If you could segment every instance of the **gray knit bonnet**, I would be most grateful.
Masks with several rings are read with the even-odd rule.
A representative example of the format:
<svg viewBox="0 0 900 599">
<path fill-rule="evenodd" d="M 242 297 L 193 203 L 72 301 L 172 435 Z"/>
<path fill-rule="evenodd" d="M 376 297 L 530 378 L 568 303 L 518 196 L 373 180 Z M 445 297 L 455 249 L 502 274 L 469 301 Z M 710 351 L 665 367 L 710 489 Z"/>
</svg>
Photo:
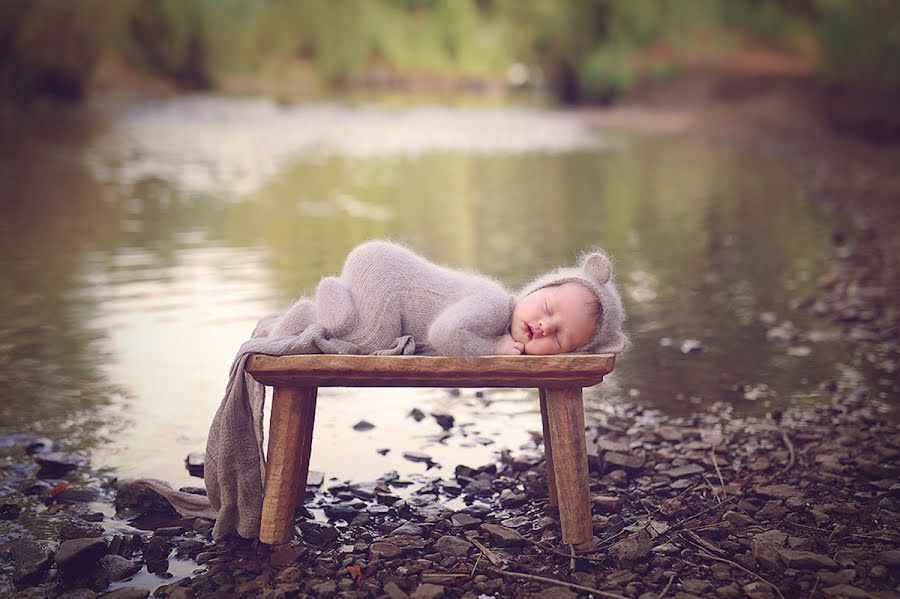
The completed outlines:
<svg viewBox="0 0 900 599">
<path fill-rule="evenodd" d="M 599 250 L 583 254 L 575 267 L 562 267 L 540 276 L 525 286 L 518 294 L 517 300 L 521 300 L 526 296 L 540 289 L 570 282 L 580 283 L 592 291 L 597 298 L 599 305 L 598 325 L 588 343 L 573 351 L 581 353 L 621 353 L 630 345 L 629 340 L 623 329 L 625 315 L 620 296 L 614 285 L 612 276 L 613 272 L 612 263 L 605 252 Z"/>
</svg>

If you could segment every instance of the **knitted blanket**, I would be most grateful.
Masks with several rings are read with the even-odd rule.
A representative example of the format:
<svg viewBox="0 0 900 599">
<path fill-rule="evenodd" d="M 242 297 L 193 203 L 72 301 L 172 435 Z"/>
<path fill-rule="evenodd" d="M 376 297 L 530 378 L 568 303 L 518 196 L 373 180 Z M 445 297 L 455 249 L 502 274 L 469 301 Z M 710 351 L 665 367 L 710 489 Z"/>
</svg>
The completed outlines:
<svg viewBox="0 0 900 599">
<path fill-rule="evenodd" d="M 283 355 L 324 353 L 333 354 L 361 354 L 358 346 L 340 339 L 329 338 L 321 325 L 314 323 L 306 327 L 300 334 L 280 337 L 270 337 L 271 324 L 282 318 L 282 313 L 261 319 L 251 339 L 242 344 L 232 364 L 224 397 L 213 419 L 207 442 L 204 475 L 208 497 L 177 491 L 160 481 L 148 478 L 137 481 L 164 497 L 183 516 L 215 519 L 213 537 L 217 539 L 233 531 L 245 538 L 256 538 L 259 534 L 265 471 L 265 456 L 263 450 L 263 412 L 266 388 L 244 371 L 247 358 L 252 354 Z M 371 353 L 381 355 L 407 355 L 415 353 L 415 342 L 409 335 L 396 338 L 392 346 Z"/>
</svg>

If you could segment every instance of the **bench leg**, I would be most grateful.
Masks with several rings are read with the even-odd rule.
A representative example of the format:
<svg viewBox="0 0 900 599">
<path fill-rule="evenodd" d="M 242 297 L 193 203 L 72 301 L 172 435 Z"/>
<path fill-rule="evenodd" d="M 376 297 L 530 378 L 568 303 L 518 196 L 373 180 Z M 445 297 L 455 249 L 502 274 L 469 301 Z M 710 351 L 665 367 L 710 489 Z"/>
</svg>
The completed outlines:
<svg viewBox="0 0 900 599">
<path fill-rule="evenodd" d="M 567 388 L 553 389 L 547 388 L 545 392 L 553 458 L 553 467 L 558 498 L 563 542 L 570 544 L 582 544 L 592 539 L 592 526 L 589 495 L 589 486 L 583 404 L 581 388 Z"/>
<path fill-rule="evenodd" d="M 546 474 L 548 486 L 548 497 L 550 506 L 558 506 L 558 499 L 555 477 L 551 437 L 547 407 L 546 389 L 540 388 L 539 390 L 542 425 L 546 467 Z"/>
<path fill-rule="evenodd" d="M 266 477 L 261 518 L 260 539 L 263 543 L 275 545 L 288 542 L 294 534 L 294 511 L 297 498 L 302 502 L 305 496 L 313 431 L 317 393 L 317 387 L 274 387 L 270 422 Z"/>
</svg>

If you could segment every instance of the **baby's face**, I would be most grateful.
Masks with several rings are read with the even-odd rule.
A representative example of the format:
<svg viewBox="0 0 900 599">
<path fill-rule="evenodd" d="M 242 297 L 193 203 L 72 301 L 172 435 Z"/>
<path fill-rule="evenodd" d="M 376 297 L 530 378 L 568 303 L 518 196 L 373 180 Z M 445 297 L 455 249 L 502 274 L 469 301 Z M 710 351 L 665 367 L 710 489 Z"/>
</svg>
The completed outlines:
<svg viewBox="0 0 900 599">
<path fill-rule="evenodd" d="M 596 300 L 592 292 L 586 287 L 578 283 L 571 282 L 560 285 L 539 289 L 516 303 L 513 312 L 511 326 L 511 335 L 514 340 L 525 344 L 525 354 L 543 355 L 570 352 L 586 344 L 592 336 L 597 323 L 590 307 Z"/>
</svg>

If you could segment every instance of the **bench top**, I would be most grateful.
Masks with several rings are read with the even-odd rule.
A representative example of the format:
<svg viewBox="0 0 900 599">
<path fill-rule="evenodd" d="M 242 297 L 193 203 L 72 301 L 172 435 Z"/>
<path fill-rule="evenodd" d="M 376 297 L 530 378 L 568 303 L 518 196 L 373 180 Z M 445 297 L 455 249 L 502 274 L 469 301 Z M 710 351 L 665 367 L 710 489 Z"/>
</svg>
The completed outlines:
<svg viewBox="0 0 900 599">
<path fill-rule="evenodd" d="M 537 387 L 550 388 L 591 386 L 600 383 L 605 375 L 614 370 L 615 354 L 562 354 L 547 356 L 489 356 L 470 358 L 435 356 L 388 356 L 320 354 L 277 356 L 255 354 L 248 358 L 245 369 L 259 382 L 271 386 L 346 387 Z"/>
</svg>

